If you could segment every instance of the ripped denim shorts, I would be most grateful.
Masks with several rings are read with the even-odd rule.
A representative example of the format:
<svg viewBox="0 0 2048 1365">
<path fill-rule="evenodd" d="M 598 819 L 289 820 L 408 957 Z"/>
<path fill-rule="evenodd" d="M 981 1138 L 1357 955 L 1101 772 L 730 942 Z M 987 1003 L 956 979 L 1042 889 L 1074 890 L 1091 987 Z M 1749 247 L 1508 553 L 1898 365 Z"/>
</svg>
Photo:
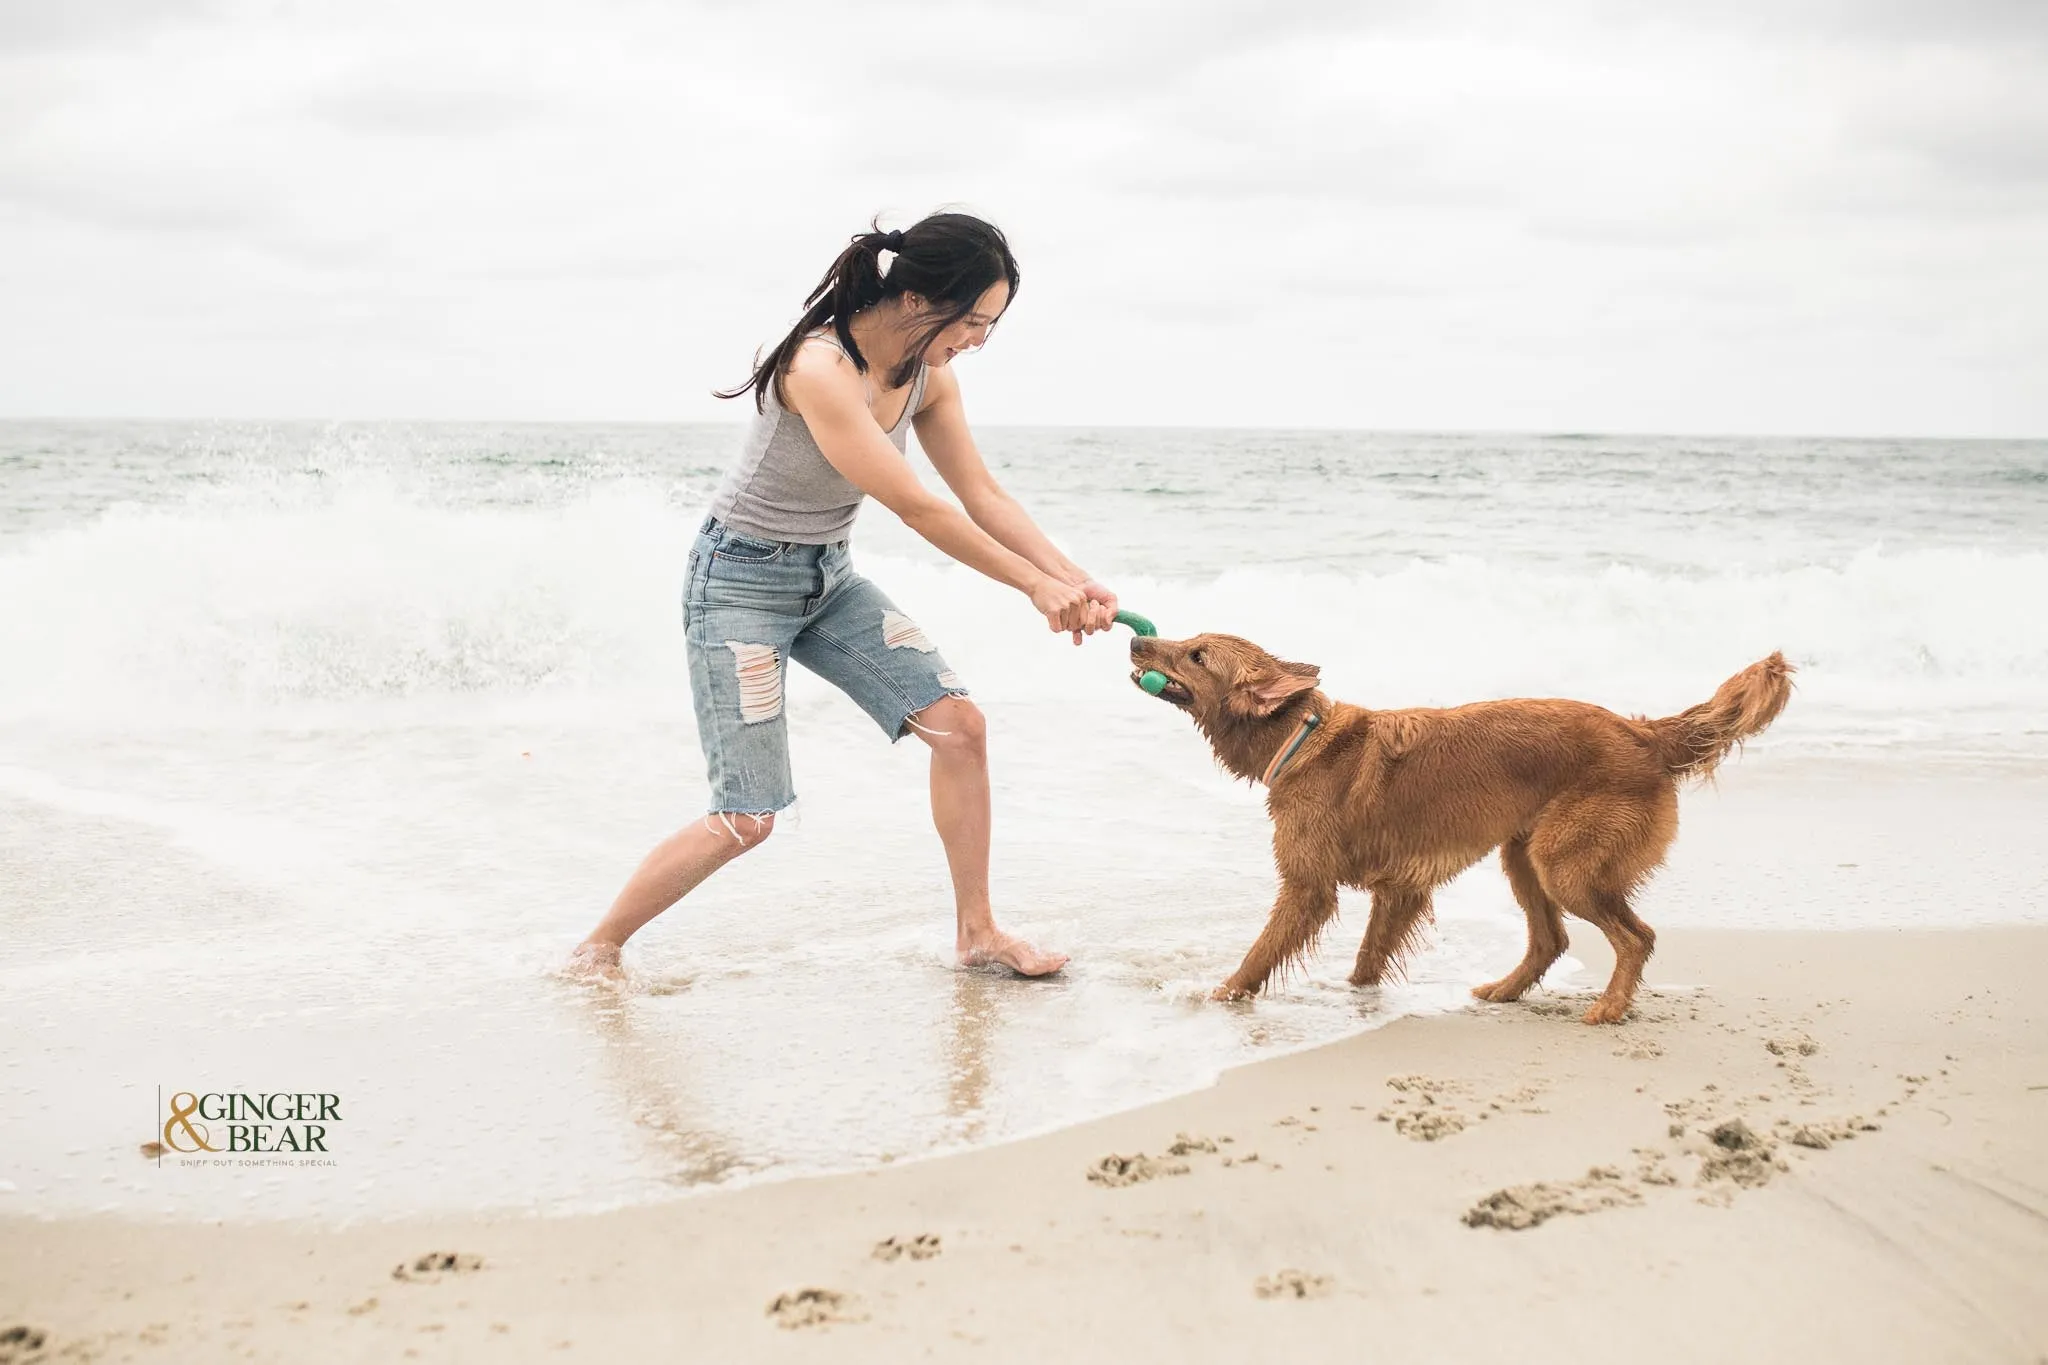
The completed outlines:
<svg viewBox="0 0 2048 1365">
<path fill-rule="evenodd" d="M 745 535 L 707 517 L 689 554 L 683 613 L 696 723 L 706 758 L 711 812 L 763 814 L 782 810 L 795 800 L 783 703 L 787 668 L 792 658 L 846 692 L 895 742 L 910 731 L 909 717 L 949 695 L 966 695 L 966 689 L 921 630 L 877 587 L 852 569 L 846 541 L 823 545 L 784 542 Z"/>
</svg>

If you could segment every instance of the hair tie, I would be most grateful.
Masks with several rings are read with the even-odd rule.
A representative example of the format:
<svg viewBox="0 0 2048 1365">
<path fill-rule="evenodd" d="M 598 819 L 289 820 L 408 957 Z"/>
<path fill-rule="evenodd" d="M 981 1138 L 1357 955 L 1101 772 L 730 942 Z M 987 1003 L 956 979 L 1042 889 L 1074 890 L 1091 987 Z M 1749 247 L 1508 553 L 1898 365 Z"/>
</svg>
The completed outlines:
<svg viewBox="0 0 2048 1365">
<path fill-rule="evenodd" d="M 903 230 L 891 230 L 880 235 L 879 249 L 895 252 L 901 252 L 903 246 L 904 234 Z"/>
</svg>

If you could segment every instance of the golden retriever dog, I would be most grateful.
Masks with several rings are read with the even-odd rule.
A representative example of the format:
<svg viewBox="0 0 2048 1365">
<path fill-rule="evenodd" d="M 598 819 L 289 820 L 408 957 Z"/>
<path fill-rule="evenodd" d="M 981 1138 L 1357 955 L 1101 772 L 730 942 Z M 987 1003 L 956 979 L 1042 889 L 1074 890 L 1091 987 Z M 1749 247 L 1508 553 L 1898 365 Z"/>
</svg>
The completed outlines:
<svg viewBox="0 0 2048 1365">
<path fill-rule="evenodd" d="M 1612 946 L 1617 963 L 1605 991 L 1583 1017 L 1590 1024 L 1619 1022 L 1629 1010 L 1656 935 L 1634 912 L 1628 898 L 1663 861 L 1677 830 L 1677 786 L 1685 778 L 1707 776 L 1737 746 L 1772 723 L 1790 699 L 1792 668 L 1778 652 L 1726 680 L 1708 701 L 1663 719 L 1625 718 L 1596 705 L 1563 699 L 1496 700 L 1455 707 L 1377 711 L 1331 700 L 1318 690 L 1319 668 L 1280 659 L 1238 636 L 1206 634 L 1181 641 L 1138 636 L 1131 643 L 1134 682 L 1149 669 L 1168 679 L 1159 697 L 1188 712 L 1230 774 L 1266 785 L 1280 887 L 1266 926 L 1216 998 L 1255 995 L 1275 971 L 1300 964 L 1337 912 L 1340 886 L 1370 891 L 1371 913 L 1350 981 L 1357 986 L 1375 985 L 1400 964 L 1432 915 L 1432 892 L 1495 849 L 1529 925 L 1527 953 L 1505 978 L 1473 989 L 1483 1001 L 1513 1002 L 1534 985 L 1568 945 L 1562 916 L 1568 912 L 1599 927 Z"/>
</svg>

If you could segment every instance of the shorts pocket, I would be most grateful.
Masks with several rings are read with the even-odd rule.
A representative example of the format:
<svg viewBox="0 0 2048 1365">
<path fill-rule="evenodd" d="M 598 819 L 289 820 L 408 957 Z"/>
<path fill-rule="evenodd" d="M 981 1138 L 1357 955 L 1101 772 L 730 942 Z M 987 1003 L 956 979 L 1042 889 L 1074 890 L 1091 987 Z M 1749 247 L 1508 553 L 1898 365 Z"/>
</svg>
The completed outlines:
<svg viewBox="0 0 2048 1365">
<path fill-rule="evenodd" d="M 713 553 L 716 557 L 739 563 L 758 563 L 767 562 L 780 556 L 784 548 L 781 543 L 765 542 L 728 532 L 721 537 Z"/>
</svg>

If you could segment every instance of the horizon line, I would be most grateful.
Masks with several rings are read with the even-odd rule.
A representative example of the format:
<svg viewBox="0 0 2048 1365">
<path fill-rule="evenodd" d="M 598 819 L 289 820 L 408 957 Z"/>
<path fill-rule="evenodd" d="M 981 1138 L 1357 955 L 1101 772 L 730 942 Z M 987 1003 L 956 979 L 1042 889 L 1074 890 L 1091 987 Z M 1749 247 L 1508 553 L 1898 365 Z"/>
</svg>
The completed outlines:
<svg viewBox="0 0 2048 1365">
<path fill-rule="evenodd" d="M 1377 436 L 1509 436 L 1551 440 L 1671 438 L 1715 440 L 1825 440 L 1867 442 L 1904 441 L 2041 442 L 2048 434 L 1854 433 L 1816 431 L 1675 429 L 1655 430 L 1508 427 L 1284 425 L 1245 423 L 1200 424 L 1136 422 L 980 422 L 973 424 L 976 431 L 1083 431 L 1319 433 Z M 738 428 L 747 419 L 633 418 L 345 417 L 20 416 L 0 414 L 0 425 L 202 425 L 638 427 Z"/>
</svg>

